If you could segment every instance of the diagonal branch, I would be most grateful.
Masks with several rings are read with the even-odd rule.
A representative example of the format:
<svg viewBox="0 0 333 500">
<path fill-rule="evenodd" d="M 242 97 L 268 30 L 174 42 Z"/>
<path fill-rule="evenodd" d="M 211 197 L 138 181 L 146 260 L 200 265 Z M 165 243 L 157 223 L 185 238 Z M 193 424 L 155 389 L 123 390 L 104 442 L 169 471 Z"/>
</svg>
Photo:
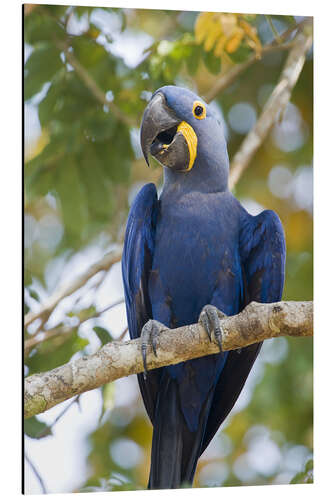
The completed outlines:
<svg viewBox="0 0 333 500">
<path fill-rule="evenodd" d="M 128 126 L 137 126 L 136 121 L 126 114 L 114 103 L 107 100 L 105 94 L 86 68 L 80 63 L 73 53 L 68 50 L 68 45 L 60 40 L 54 39 L 55 45 L 65 53 L 67 61 L 74 69 L 81 80 L 91 92 L 97 101 L 104 105 L 113 113 L 117 120 L 124 123 Z M 67 22 L 64 23 L 50 12 L 51 11 L 45 9 L 43 5 L 38 7 L 45 15 L 54 19 L 58 23 L 62 24 L 65 31 Z M 67 13 L 67 20 L 71 16 L 73 11 L 70 9 Z M 31 8 L 28 13 L 33 9 Z"/>
<path fill-rule="evenodd" d="M 260 60 L 257 55 L 258 54 L 254 54 L 243 62 L 235 65 L 220 78 L 216 82 L 212 88 L 205 94 L 204 99 L 209 103 L 228 87 L 243 73 L 252 65 Z M 294 45 L 294 41 L 289 43 L 282 44 L 280 45 L 272 44 L 265 46 L 261 49 L 261 55 L 279 51 L 289 50 Z"/>
<path fill-rule="evenodd" d="M 47 494 L 47 492 L 44 481 L 43 482 L 42 476 L 41 476 L 33 462 L 25 452 L 25 456 L 24 454 L 25 459 L 30 466 L 38 481 L 41 487 L 42 491 L 43 494 Z"/>
<path fill-rule="evenodd" d="M 118 121 L 122 122 L 130 127 L 137 126 L 137 122 L 129 116 L 124 113 L 118 108 L 116 104 L 111 101 L 107 101 L 105 94 L 90 74 L 82 64 L 81 64 L 71 51 L 70 53 L 64 44 L 58 44 L 64 51 L 66 55 L 67 60 L 74 69 L 79 77 L 94 96 L 99 102 L 108 108 Z"/>
<path fill-rule="evenodd" d="M 259 55 L 255 53 L 243 62 L 236 64 L 228 71 L 219 78 L 217 80 L 211 89 L 206 94 L 204 97 L 208 103 L 214 99 L 229 86 L 244 72 L 251 66 L 260 60 Z M 280 35 L 280 42 L 279 45 L 275 39 L 269 44 L 262 47 L 260 54 L 260 56 L 274 52 L 288 50 L 292 48 L 295 40 L 287 41 L 290 36 L 295 32 L 299 32 L 309 21 L 305 20 L 294 26 L 290 26 L 287 30 Z"/>
<path fill-rule="evenodd" d="M 61 402 L 81 393 L 94 389 L 119 378 L 142 372 L 143 367 L 140 344 L 140 339 L 123 342 L 115 341 L 107 344 L 94 354 L 80 358 L 47 372 L 30 376 L 25 379 L 25 418 L 41 413 Z M 225 351 L 238 349 L 271 338 L 288 335 L 298 337 L 313 336 L 313 302 L 282 302 L 270 304 L 264 304 L 253 302 L 237 315 L 225 318 L 220 322 L 223 330 L 222 345 Z M 147 354 L 147 367 L 151 369 L 173 364 L 219 352 L 218 344 L 209 341 L 207 335 L 200 324 L 195 324 L 181 327 L 173 330 L 166 329 L 160 333 L 157 344 L 157 356 L 156 358 L 149 347 Z"/>
<path fill-rule="evenodd" d="M 242 174 L 249 164 L 254 155 L 263 142 L 277 118 L 285 109 L 290 99 L 292 91 L 298 80 L 304 64 L 306 55 L 312 44 L 312 31 L 310 28 L 311 33 L 305 34 L 305 27 L 304 31 L 300 32 L 296 37 L 288 56 L 280 77 L 279 81 L 265 105 L 261 114 L 252 130 L 246 136 L 237 152 L 234 156 L 230 166 L 229 184 L 229 188 L 232 189 L 238 181 Z"/>
<path fill-rule="evenodd" d="M 71 334 L 74 329 L 78 329 L 82 324 L 92 319 L 98 318 L 106 312 L 120 304 L 124 303 L 124 297 L 108 305 L 108 306 L 92 315 L 79 320 L 77 324 L 73 326 L 58 326 L 54 328 L 44 331 L 45 332 L 38 331 L 38 333 L 33 335 L 24 342 L 24 357 L 26 358 L 29 354 L 32 349 L 41 343 L 52 338 L 60 336 L 66 336 Z M 121 338 L 121 336 L 126 334 L 127 326 L 125 332 L 122 332 L 119 338 Z"/>
<path fill-rule="evenodd" d="M 24 326 L 26 327 L 40 317 L 45 323 L 52 312 L 62 299 L 72 294 L 86 284 L 89 279 L 99 272 L 109 270 L 112 265 L 121 260 L 122 248 L 118 248 L 108 253 L 101 259 L 92 265 L 83 273 L 67 285 L 59 287 L 45 302 L 37 312 L 30 312 L 25 315 L 24 322 Z"/>
</svg>

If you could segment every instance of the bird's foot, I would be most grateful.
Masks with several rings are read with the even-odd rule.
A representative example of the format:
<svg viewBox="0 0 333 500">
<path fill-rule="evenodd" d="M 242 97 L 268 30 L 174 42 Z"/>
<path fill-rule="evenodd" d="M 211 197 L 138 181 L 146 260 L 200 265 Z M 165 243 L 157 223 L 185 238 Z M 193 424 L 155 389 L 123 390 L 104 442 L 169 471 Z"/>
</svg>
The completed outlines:
<svg viewBox="0 0 333 500">
<path fill-rule="evenodd" d="M 213 305 L 205 305 L 202 310 L 199 317 L 199 322 L 203 327 L 208 336 L 209 340 L 212 341 L 211 332 L 213 332 L 216 341 L 218 345 L 221 353 L 223 352 L 222 345 L 222 338 L 223 330 L 219 321 L 227 316 Z"/>
<path fill-rule="evenodd" d="M 155 356 L 157 357 L 157 339 L 161 331 L 167 329 L 167 327 L 161 323 L 155 320 L 150 319 L 143 327 L 141 333 L 141 350 L 143 362 L 144 370 L 143 375 L 146 380 L 147 374 L 147 350 L 149 344 L 151 346 Z"/>
</svg>

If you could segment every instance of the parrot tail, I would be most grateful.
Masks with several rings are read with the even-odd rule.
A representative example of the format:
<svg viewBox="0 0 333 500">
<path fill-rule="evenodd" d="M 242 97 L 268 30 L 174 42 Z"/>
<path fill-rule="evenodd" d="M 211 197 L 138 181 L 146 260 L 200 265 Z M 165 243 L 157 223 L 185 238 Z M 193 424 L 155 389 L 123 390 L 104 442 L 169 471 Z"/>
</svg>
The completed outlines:
<svg viewBox="0 0 333 500">
<path fill-rule="evenodd" d="M 201 415 L 198 427 L 195 432 L 190 432 L 184 418 L 181 407 L 177 381 L 169 376 L 166 376 L 163 383 L 157 399 L 154 423 L 151 457 L 151 464 L 148 489 L 162 489 L 179 488 L 183 486 L 191 486 L 192 484 L 197 462 L 200 456 L 200 452 L 209 411 L 204 411 L 211 406 L 212 397 L 207 397 L 206 404 L 202 406 Z"/>
</svg>

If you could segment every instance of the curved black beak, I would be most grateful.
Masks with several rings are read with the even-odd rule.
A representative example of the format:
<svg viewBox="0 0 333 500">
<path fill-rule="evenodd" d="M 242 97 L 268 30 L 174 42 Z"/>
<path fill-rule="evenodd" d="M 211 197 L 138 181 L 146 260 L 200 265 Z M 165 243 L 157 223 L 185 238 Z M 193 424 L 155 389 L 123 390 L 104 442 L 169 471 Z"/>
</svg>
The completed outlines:
<svg viewBox="0 0 333 500">
<path fill-rule="evenodd" d="M 161 92 L 157 92 L 153 97 L 146 108 L 143 117 L 141 125 L 140 136 L 141 146 L 146 163 L 149 167 L 149 161 L 148 157 L 149 151 L 155 155 L 156 151 L 151 151 L 152 144 L 157 136 L 162 133 L 170 130 L 179 125 L 181 121 L 177 116 L 167 105 L 165 97 Z"/>
</svg>

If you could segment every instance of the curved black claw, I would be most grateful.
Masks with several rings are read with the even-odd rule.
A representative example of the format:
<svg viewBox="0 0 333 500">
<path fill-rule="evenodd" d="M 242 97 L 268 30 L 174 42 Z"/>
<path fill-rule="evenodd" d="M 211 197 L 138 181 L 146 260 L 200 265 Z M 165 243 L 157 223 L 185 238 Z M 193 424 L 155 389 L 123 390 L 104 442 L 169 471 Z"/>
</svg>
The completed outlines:
<svg viewBox="0 0 333 500">
<path fill-rule="evenodd" d="M 147 351 L 148 345 L 151 345 L 155 356 L 157 357 L 157 339 L 159 334 L 162 329 L 164 330 L 167 328 L 163 324 L 155 320 L 149 320 L 143 327 L 141 333 L 141 350 L 144 368 L 144 373 L 143 373 L 145 380 L 147 375 L 147 361 L 146 363 Z"/>
<path fill-rule="evenodd" d="M 223 352 L 222 345 L 222 337 L 223 331 L 220 322 L 220 320 L 226 317 L 226 315 L 214 306 L 210 305 L 206 305 L 202 310 L 199 317 L 199 321 L 202 325 L 204 329 L 207 334 L 210 341 L 212 340 L 211 335 L 211 331 L 213 331 L 215 339 L 219 346 L 220 352 Z"/>
</svg>

